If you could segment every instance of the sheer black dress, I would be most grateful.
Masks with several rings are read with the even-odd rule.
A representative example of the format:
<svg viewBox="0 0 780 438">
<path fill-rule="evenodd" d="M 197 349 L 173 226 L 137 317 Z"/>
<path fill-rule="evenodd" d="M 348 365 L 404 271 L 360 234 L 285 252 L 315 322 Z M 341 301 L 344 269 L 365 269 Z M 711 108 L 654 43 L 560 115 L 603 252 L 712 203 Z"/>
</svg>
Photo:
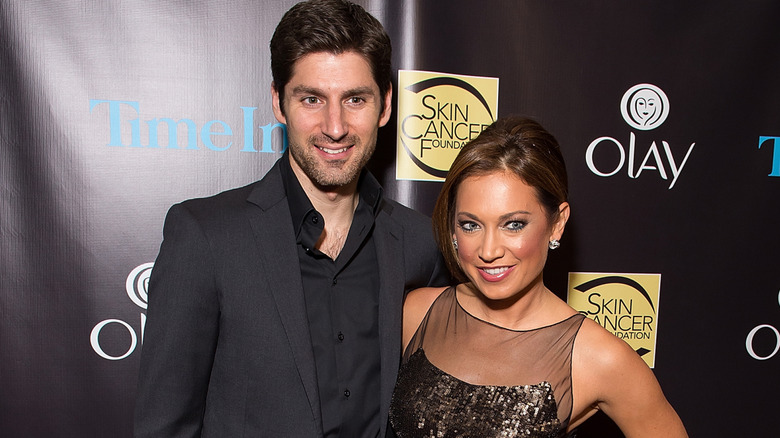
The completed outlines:
<svg viewBox="0 0 780 438">
<path fill-rule="evenodd" d="M 570 419 L 572 407 L 571 372 L 571 357 L 574 340 L 585 317 L 579 313 L 555 324 L 537 329 L 520 331 L 503 328 L 473 317 L 459 305 L 454 288 L 448 288 L 435 300 L 406 350 L 391 404 L 390 421 L 399 438 L 433 437 L 437 438 L 460 437 L 564 437 Z"/>
</svg>

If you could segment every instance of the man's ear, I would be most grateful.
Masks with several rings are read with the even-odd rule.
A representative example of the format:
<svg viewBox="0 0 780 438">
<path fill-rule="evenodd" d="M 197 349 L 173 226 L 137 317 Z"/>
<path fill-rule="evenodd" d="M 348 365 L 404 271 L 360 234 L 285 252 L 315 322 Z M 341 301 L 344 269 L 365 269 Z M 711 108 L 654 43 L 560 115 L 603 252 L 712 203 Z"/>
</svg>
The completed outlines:
<svg viewBox="0 0 780 438">
<path fill-rule="evenodd" d="M 286 118 L 282 107 L 282 103 L 278 92 L 274 83 L 272 82 L 271 86 L 272 102 L 273 112 L 276 119 L 281 123 L 286 124 Z"/>
<path fill-rule="evenodd" d="M 388 122 L 392 113 L 392 92 L 393 90 L 391 82 L 383 99 L 383 107 L 382 112 L 380 115 L 379 123 L 379 127 L 385 126 Z"/>
</svg>

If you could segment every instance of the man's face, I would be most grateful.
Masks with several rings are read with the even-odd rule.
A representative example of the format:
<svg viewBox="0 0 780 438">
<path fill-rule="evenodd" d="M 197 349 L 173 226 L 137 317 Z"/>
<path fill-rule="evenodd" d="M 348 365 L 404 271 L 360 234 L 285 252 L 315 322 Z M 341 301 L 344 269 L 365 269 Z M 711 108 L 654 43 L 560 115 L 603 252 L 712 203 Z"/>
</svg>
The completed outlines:
<svg viewBox="0 0 780 438">
<path fill-rule="evenodd" d="M 316 52 L 304 56 L 294 64 L 291 78 L 284 88 L 284 102 L 280 102 L 278 92 L 272 87 L 273 108 L 276 119 L 286 124 L 290 151 L 292 156 L 291 165 L 299 179 L 305 185 L 304 177 L 321 190 L 334 189 L 354 182 L 375 149 L 378 129 L 389 121 L 391 110 L 391 91 L 381 97 L 378 86 L 373 78 L 369 63 L 360 55 L 354 52 L 335 54 L 327 52 Z"/>
</svg>

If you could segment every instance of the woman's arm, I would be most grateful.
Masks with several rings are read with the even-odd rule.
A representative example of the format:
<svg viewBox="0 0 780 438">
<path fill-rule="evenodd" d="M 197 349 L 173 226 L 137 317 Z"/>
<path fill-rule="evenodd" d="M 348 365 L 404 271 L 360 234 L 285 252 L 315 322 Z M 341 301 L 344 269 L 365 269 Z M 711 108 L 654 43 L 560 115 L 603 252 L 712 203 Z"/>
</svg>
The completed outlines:
<svg viewBox="0 0 780 438">
<path fill-rule="evenodd" d="M 573 383 L 574 407 L 572 428 L 599 409 L 613 420 L 627 438 L 658 437 L 670 438 L 687 437 L 687 433 L 678 415 L 666 399 L 652 371 L 635 351 L 625 342 L 619 339 L 591 320 L 586 319 L 575 343 L 573 358 Z"/>
</svg>

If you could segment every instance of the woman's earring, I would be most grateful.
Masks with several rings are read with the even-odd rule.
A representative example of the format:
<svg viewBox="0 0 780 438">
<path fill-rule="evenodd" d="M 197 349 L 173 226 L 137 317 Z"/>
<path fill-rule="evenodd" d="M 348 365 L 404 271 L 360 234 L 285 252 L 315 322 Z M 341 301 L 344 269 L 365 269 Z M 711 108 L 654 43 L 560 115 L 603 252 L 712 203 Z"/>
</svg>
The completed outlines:
<svg viewBox="0 0 780 438">
<path fill-rule="evenodd" d="M 554 250 L 560 247 L 560 241 L 556 239 L 553 239 L 549 241 L 548 246 L 550 250 Z"/>
<path fill-rule="evenodd" d="M 452 243 L 455 250 L 457 251 L 458 249 L 458 244 L 457 239 L 453 239 Z"/>
</svg>

